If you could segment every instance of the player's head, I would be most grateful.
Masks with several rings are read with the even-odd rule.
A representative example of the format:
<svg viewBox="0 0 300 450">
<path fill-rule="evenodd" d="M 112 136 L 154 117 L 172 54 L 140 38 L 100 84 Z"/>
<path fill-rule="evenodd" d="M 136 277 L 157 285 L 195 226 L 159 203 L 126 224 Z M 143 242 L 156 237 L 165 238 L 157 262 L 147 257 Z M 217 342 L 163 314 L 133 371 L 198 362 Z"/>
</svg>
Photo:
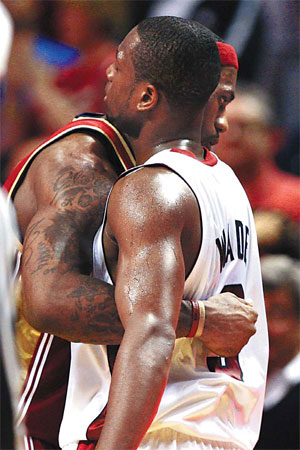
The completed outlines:
<svg viewBox="0 0 300 450">
<path fill-rule="evenodd" d="M 109 82 L 106 91 L 107 112 L 110 119 L 125 133 L 135 135 L 145 117 L 141 113 L 148 112 L 156 106 L 162 98 L 168 102 L 170 113 L 179 108 L 202 109 L 218 83 L 220 75 L 220 58 L 213 33 L 197 22 L 175 17 L 164 16 L 145 19 L 127 35 L 118 48 L 116 60 L 109 68 L 107 72 Z"/>
<path fill-rule="evenodd" d="M 299 352 L 300 292 L 300 268 L 299 261 L 293 259 L 286 255 L 270 255 L 272 254 L 261 257 L 261 265 L 269 333 L 270 346 L 269 363 L 269 371 L 270 373 L 286 364 Z"/>
<path fill-rule="evenodd" d="M 220 54 L 221 64 L 221 73 L 218 85 L 209 100 L 205 108 L 201 131 L 202 141 L 203 145 L 208 148 L 218 143 L 220 133 L 225 133 L 228 129 L 228 123 L 226 113 L 226 108 L 233 99 L 234 99 L 238 68 L 238 57 L 233 47 L 223 42 L 216 36 L 216 39 Z"/>
</svg>

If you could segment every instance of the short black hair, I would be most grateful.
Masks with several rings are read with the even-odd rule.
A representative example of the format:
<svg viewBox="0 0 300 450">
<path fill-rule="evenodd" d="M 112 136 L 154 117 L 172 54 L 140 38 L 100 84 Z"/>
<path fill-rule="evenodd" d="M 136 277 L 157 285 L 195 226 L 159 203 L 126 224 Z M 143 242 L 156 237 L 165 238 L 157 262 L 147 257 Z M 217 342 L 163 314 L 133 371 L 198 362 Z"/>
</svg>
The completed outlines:
<svg viewBox="0 0 300 450">
<path fill-rule="evenodd" d="M 141 42 L 137 46 L 133 55 L 133 62 L 135 69 L 136 81 L 143 80 L 148 80 L 164 93 L 169 103 L 174 105 L 202 107 L 207 101 L 219 82 L 220 74 L 220 57 L 216 43 L 216 35 L 198 22 L 171 16 L 147 18 L 137 25 L 137 31 Z"/>
</svg>

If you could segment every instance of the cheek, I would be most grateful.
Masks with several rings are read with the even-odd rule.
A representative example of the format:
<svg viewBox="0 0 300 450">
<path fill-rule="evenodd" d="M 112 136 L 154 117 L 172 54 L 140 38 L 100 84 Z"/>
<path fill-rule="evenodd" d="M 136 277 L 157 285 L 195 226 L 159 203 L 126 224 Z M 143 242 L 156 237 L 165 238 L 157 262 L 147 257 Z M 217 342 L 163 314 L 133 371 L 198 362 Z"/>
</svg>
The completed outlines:
<svg viewBox="0 0 300 450">
<path fill-rule="evenodd" d="M 216 112 L 215 115 L 213 110 L 212 112 L 212 108 L 209 108 L 207 112 L 207 110 L 205 110 L 204 117 L 202 123 L 201 131 L 202 133 L 202 137 L 207 137 L 213 135 L 211 134 L 215 134 L 215 126 Z"/>
<path fill-rule="evenodd" d="M 120 97 L 120 95 L 117 84 L 112 84 L 109 91 L 108 90 L 108 95 L 107 95 L 109 103 L 113 107 L 119 103 L 118 101 Z"/>
</svg>

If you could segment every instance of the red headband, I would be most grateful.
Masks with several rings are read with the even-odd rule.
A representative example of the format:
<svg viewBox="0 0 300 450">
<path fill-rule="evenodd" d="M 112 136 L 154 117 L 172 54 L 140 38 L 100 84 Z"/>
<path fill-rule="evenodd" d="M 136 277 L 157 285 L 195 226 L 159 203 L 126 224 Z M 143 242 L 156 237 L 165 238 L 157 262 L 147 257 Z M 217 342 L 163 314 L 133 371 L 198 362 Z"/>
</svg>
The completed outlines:
<svg viewBox="0 0 300 450">
<path fill-rule="evenodd" d="M 235 67 L 238 71 L 239 66 L 238 63 L 238 57 L 236 52 L 234 48 L 230 45 L 226 43 L 218 42 L 216 42 L 217 45 L 219 50 L 221 65 L 227 65 Z"/>
</svg>

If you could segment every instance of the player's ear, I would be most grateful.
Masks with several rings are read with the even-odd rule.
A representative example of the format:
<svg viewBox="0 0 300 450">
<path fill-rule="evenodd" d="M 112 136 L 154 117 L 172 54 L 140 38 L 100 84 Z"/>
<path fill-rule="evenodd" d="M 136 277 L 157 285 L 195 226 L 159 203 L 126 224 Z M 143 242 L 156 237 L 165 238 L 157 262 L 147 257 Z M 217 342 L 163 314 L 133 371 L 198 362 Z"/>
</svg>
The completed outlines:
<svg viewBox="0 0 300 450">
<path fill-rule="evenodd" d="M 142 112 L 143 111 L 148 111 L 154 108 L 156 105 L 158 101 L 158 92 L 156 87 L 148 84 L 142 89 L 140 96 L 140 100 L 137 105 L 137 109 Z"/>
</svg>

